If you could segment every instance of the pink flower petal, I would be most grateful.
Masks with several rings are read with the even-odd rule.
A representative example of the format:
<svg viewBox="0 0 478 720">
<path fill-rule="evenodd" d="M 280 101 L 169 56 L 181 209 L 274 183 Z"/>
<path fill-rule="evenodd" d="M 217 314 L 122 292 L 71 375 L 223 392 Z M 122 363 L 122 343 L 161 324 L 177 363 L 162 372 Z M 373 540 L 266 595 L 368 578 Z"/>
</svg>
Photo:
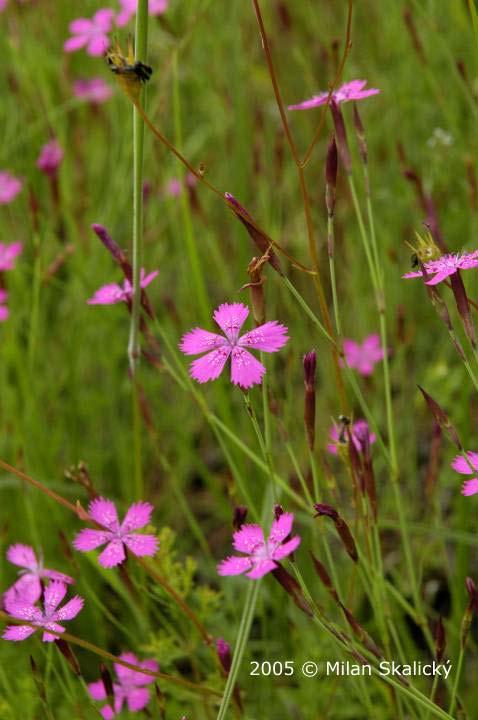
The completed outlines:
<svg viewBox="0 0 478 720">
<path fill-rule="evenodd" d="M 38 566 L 37 558 L 33 549 L 31 546 L 20 544 L 14 544 L 8 548 L 6 555 L 8 561 L 11 563 L 20 567 L 27 568 L 31 570 L 36 570 Z"/>
<path fill-rule="evenodd" d="M 118 663 L 114 663 L 114 669 L 116 674 L 122 685 L 136 685 L 135 676 L 139 674 L 137 672 Z M 126 651 L 121 653 L 119 656 L 120 659 L 133 665 L 138 665 L 139 661 L 137 657 L 134 653 Z"/>
<path fill-rule="evenodd" d="M 55 613 L 55 620 L 59 621 L 70 620 L 76 617 L 82 609 L 84 605 L 84 599 L 77 595 L 71 599 L 62 607 Z"/>
<path fill-rule="evenodd" d="M 470 496 L 478 493 L 478 478 L 474 478 L 464 482 L 462 487 L 462 491 L 461 491 L 464 496 Z"/>
<path fill-rule="evenodd" d="M 228 346 L 223 346 L 193 361 L 190 366 L 190 375 L 200 383 L 204 383 L 208 381 L 217 379 L 223 370 L 225 364 L 230 354 L 231 350 Z"/>
<path fill-rule="evenodd" d="M 464 457 L 458 454 L 451 463 L 451 467 L 456 471 L 462 474 L 473 474 L 474 472 L 478 472 L 478 453 L 467 451 L 467 456 L 470 462 L 469 464 Z"/>
<path fill-rule="evenodd" d="M 179 345 L 180 350 L 187 355 L 194 355 L 209 351 L 222 346 L 227 346 L 227 341 L 223 336 L 209 332 L 200 328 L 195 328 L 183 336 Z"/>
<path fill-rule="evenodd" d="M 13 586 L 6 591 L 4 598 L 5 603 L 8 597 L 22 603 L 34 605 L 40 598 L 42 594 L 42 586 L 39 577 L 33 574 L 26 574 L 19 578 Z"/>
<path fill-rule="evenodd" d="M 0 322 L 6 321 L 8 319 L 9 315 L 9 308 L 5 306 L 0 306 Z"/>
<path fill-rule="evenodd" d="M 277 543 L 281 542 L 291 533 L 294 517 L 293 513 L 284 512 L 279 518 L 272 523 L 272 525 L 269 537 L 269 542 L 273 543 Z"/>
<path fill-rule="evenodd" d="M 90 56 L 95 57 L 100 57 L 105 54 L 110 44 L 108 37 L 105 35 L 99 35 L 101 36 L 92 37 L 89 41 L 87 45 L 87 52 Z"/>
<path fill-rule="evenodd" d="M 276 568 L 277 564 L 273 561 L 268 559 L 264 559 L 257 562 L 253 562 L 253 567 L 247 574 L 246 572 L 246 576 L 252 579 L 259 579 Z"/>
<path fill-rule="evenodd" d="M 231 358 L 231 379 L 232 383 L 240 386 L 246 390 L 256 384 L 261 384 L 263 376 L 266 370 L 263 364 L 247 351 L 237 346 L 232 349 Z"/>
<path fill-rule="evenodd" d="M 98 10 L 93 17 L 93 21 L 96 27 L 105 32 L 105 33 L 109 32 L 112 28 L 113 19 L 115 14 L 113 10 L 109 8 L 103 8 Z"/>
<path fill-rule="evenodd" d="M 83 18 L 78 18 L 69 23 L 69 32 L 74 35 L 89 35 L 93 27 L 93 23 L 91 19 Z"/>
<path fill-rule="evenodd" d="M 29 626 L 15 625 L 17 626 L 7 626 L 2 636 L 2 638 L 6 640 L 17 641 L 21 641 L 27 638 L 33 634 L 37 630 Z"/>
<path fill-rule="evenodd" d="M 97 701 L 101 701 L 106 699 L 107 697 L 106 689 L 102 680 L 98 680 L 98 681 L 88 684 L 88 690 L 92 698 Z"/>
<path fill-rule="evenodd" d="M 44 594 L 44 604 L 45 612 L 48 616 L 56 609 L 63 599 L 67 591 L 67 586 L 64 584 L 56 581 L 52 581 L 45 587 Z"/>
<path fill-rule="evenodd" d="M 158 550 L 159 542 L 157 538 L 153 535 L 148 534 L 144 535 L 136 534 L 128 534 L 123 537 L 123 540 L 129 550 L 135 555 L 140 557 L 145 556 L 154 556 Z"/>
<path fill-rule="evenodd" d="M 300 536 L 294 536 L 291 540 L 279 546 L 273 553 L 273 558 L 277 561 L 281 560 L 292 553 L 297 549 L 301 542 Z"/>
<path fill-rule="evenodd" d="M 253 550 L 260 546 L 264 546 L 265 542 L 262 528 L 258 525 L 254 524 L 248 524 L 242 526 L 240 530 L 236 531 L 233 536 L 233 546 L 235 550 L 249 554 L 253 553 Z"/>
<path fill-rule="evenodd" d="M 115 717 L 115 713 L 112 708 L 108 705 L 106 705 L 100 710 L 101 714 L 104 719 L 105 720 L 111 720 Z"/>
<path fill-rule="evenodd" d="M 125 291 L 117 283 L 113 283 L 101 286 L 87 302 L 89 305 L 99 304 L 103 305 L 116 304 L 125 301 Z"/>
<path fill-rule="evenodd" d="M 451 275 L 455 273 L 456 269 L 451 268 L 447 268 L 439 272 L 431 279 L 426 281 L 427 285 L 433 286 L 441 282 Z"/>
<path fill-rule="evenodd" d="M 403 275 L 401 277 L 406 279 L 419 277 L 423 277 L 423 276 L 422 272 L 418 272 L 415 271 L 411 272 L 410 272 Z"/>
<path fill-rule="evenodd" d="M 225 303 L 220 305 L 213 315 L 215 321 L 223 331 L 231 343 L 236 342 L 239 336 L 240 329 L 249 315 L 249 308 L 241 303 Z"/>
<path fill-rule="evenodd" d="M 239 340 L 238 345 L 242 347 L 246 347 L 267 352 L 275 352 L 281 349 L 287 342 L 289 338 L 287 335 L 287 328 L 283 325 L 275 321 L 270 321 L 258 327 L 242 336 Z"/>
<path fill-rule="evenodd" d="M 61 633 L 65 632 L 65 628 L 57 623 L 55 622 L 48 622 L 43 625 L 45 629 L 45 631 L 42 636 L 42 642 L 54 642 L 58 639 L 57 635 L 51 633 Z"/>
<path fill-rule="evenodd" d="M 82 35 L 80 36 L 76 36 L 68 39 L 64 42 L 63 46 L 63 50 L 68 53 L 70 52 L 74 52 L 80 49 L 86 45 L 88 41 L 88 37 Z"/>
<path fill-rule="evenodd" d="M 41 572 L 42 577 L 46 577 L 51 580 L 55 580 L 67 584 L 74 584 L 75 580 L 71 577 L 63 573 L 54 570 L 46 569 L 46 568 Z"/>
<path fill-rule="evenodd" d="M 247 557 L 230 556 L 218 564 L 217 569 L 218 574 L 222 576 L 237 575 L 242 573 L 251 568 L 251 559 Z"/>
<path fill-rule="evenodd" d="M 128 533 L 134 530 L 139 529 L 147 525 L 150 521 L 152 513 L 154 509 L 153 505 L 147 502 L 141 502 L 141 501 L 131 505 L 121 525 L 121 533 Z"/>
<path fill-rule="evenodd" d="M 125 559 L 125 555 L 124 546 L 122 540 L 116 539 L 110 541 L 106 547 L 98 557 L 98 561 L 104 568 L 110 568 L 122 563 Z"/>
<path fill-rule="evenodd" d="M 100 497 L 93 500 L 89 505 L 88 512 L 94 521 L 110 530 L 115 532 L 119 530 L 119 522 L 115 504 L 110 500 Z"/>
<path fill-rule="evenodd" d="M 131 712 L 139 711 L 146 707 L 149 701 L 150 694 L 148 689 L 144 688 L 135 688 L 128 691 L 126 695 L 126 699 L 128 708 Z"/>
<path fill-rule="evenodd" d="M 311 109 L 322 105 L 326 103 L 327 98 L 329 94 L 328 92 L 324 92 L 317 95 L 313 96 L 309 99 L 299 103 L 288 106 L 288 110 L 292 111 L 295 110 L 302 110 Z"/>
<path fill-rule="evenodd" d="M 82 529 L 77 535 L 73 541 L 74 548 L 79 551 L 86 552 L 97 548 L 109 541 L 111 538 L 111 534 L 107 532 L 90 529 Z"/>
</svg>

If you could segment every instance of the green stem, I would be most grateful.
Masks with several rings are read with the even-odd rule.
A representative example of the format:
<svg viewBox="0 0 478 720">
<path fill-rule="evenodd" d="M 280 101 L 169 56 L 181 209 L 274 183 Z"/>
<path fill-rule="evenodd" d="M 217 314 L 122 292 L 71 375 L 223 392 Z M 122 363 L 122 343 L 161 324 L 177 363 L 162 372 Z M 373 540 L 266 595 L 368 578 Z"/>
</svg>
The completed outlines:
<svg viewBox="0 0 478 720">
<path fill-rule="evenodd" d="M 455 678 L 452 691 L 451 699 L 450 703 L 449 714 L 452 715 L 456 704 L 457 692 L 463 664 L 464 656 L 464 647 L 465 646 L 461 645 L 460 650 Z"/>
<path fill-rule="evenodd" d="M 227 680 L 219 710 L 216 720 L 224 720 L 226 715 L 241 665 L 253 618 L 261 581 L 250 581 L 236 642 L 234 649 L 232 664 Z"/>
<path fill-rule="evenodd" d="M 135 106 L 133 112 L 133 241 L 132 254 L 133 276 L 133 292 L 128 354 L 131 371 L 133 377 L 140 356 L 139 347 L 139 323 L 141 302 L 140 274 L 142 261 L 143 221 L 143 177 L 144 121 Z M 136 20 L 135 53 L 135 60 L 146 61 L 148 22 L 148 0 L 138 0 Z M 142 90 L 142 104 L 144 107 L 144 89 Z"/>
</svg>

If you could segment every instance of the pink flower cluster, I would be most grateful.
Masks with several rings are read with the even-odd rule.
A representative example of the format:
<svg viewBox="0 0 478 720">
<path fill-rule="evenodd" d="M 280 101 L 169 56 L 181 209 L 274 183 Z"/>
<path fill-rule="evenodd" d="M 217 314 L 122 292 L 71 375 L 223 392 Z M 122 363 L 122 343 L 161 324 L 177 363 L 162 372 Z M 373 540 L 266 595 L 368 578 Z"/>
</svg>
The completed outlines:
<svg viewBox="0 0 478 720">
<path fill-rule="evenodd" d="M 119 13 L 110 8 L 99 9 L 91 18 L 78 18 L 72 21 L 69 26 L 70 37 L 64 42 L 63 50 L 68 53 L 77 51 L 84 48 L 89 56 L 98 57 L 104 54 L 108 49 L 110 42 L 108 34 L 116 27 L 124 27 L 136 13 L 137 7 L 137 0 L 120 0 L 121 9 Z M 149 0 L 149 14 L 158 16 L 165 12 L 168 6 L 168 0 Z"/>
<path fill-rule="evenodd" d="M 59 167 L 63 159 L 64 153 L 62 148 L 56 139 L 52 139 L 41 148 L 40 154 L 37 160 L 37 166 L 43 173 L 51 178 L 55 177 Z"/>
<path fill-rule="evenodd" d="M 0 243 L 0 273 L 13 270 L 15 266 L 15 258 L 22 253 L 22 244 L 19 242 L 15 242 L 8 244 Z M 7 320 L 9 316 L 9 309 L 7 305 L 8 293 L 6 289 L 0 286 L 0 322 Z"/>
<path fill-rule="evenodd" d="M 457 455 L 451 463 L 451 467 L 460 474 L 469 475 L 478 474 L 478 453 L 470 451 L 466 452 L 466 458 L 461 455 Z M 478 493 L 478 476 L 464 481 L 462 488 L 462 494 L 465 496 L 470 496 Z"/>
<path fill-rule="evenodd" d="M 154 677 L 128 668 L 118 663 L 113 664 L 116 675 L 116 682 L 113 682 L 114 707 L 108 704 L 102 707 L 101 714 L 105 720 L 110 720 L 120 713 L 126 701 L 129 712 L 139 712 L 147 706 L 150 696 L 149 690 L 143 686 L 156 682 Z M 133 665 L 158 673 L 159 668 L 158 663 L 153 659 L 140 662 L 132 652 L 123 652 L 118 658 Z M 107 700 L 107 691 L 102 679 L 88 685 L 88 689 L 92 698 L 97 701 Z"/>
<path fill-rule="evenodd" d="M 331 93 L 330 101 L 338 105 L 345 102 L 361 100 L 379 93 L 379 89 L 373 88 L 365 89 L 367 82 L 366 80 L 354 80 L 345 83 L 339 88 Z M 288 106 L 288 110 L 304 110 L 314 108 L 326 104 L 327 100 L 329 96 L 329 92 L 323 92 L 305 101 L 292 105 Z"/>
<path fill-rule="evenodd" d="M 444 254 L 438 259 L 425 262 L 423 266 L 427 274 L 434 276 L 425 282 L 428 285 L 435 285 L 443 281 L 460 270 L 472 269 L 478 267 L 478 250 L 474 250 L 472 253 L 466 253 Z M 412 278 L 423 277 L 422 271 L 413 271 L 401 276 L 407 279 Z"/>
<path fill-rule="evenodd" d="M 82 598 L 77 595 L 60 607 L 67 592 L 67 586 L 74 582 L 73 578 L 57 571 L 44 568 L 42 559 L 38 560 L 33 549 L 29 546 L 20 544 L 10 546 L 7 552 L 7 559 L 13 564 L 21 568 L 20 577 L 3 595 L 3 604 L 5 609 L 11 617 L 29 622 L 34 626 L 20 624 L 7 626 L 2 636 L 6 640 L 21 641 L 29 637 L 39 628 L 43 629 L 42 641 L 51 642 L 57 638 L 51 631 L 61 633 L 66 630 L 60 623 L 64 621 L 73 619 L 82 609 L 84 602 Z M 36 605 L 41 600 L 43 608 Z"/>
<path fill-rule="evenodd" d="M 297 535 L 289 539 L 292 529 L 294 517 L 293 513 L 282 513 L 279 518 L 274 520 L 266 541 L 262 527 L 255 524 L 246 524 L 233 534 L 233 546 L 235 550 L 245 554 L 241 556 L 231 556 L 222 561 L 217 569 L 220 576 L 244 574 L 251 579 L 258 579 L 275 569 L 280 561 L 295 551 L 300 544 L 301 538 Z"/>
<path fill-rule="evenodd" d="M 101 104 L 107 101 L 113 95 L 113 90 L 109 84 L 100 77 L 95 77 L 88 79 L 79 79 L 74 82 L 73 87 L 74 95 L 79 99 L 89 102 L 93 106 Z"/>
<path fill-rule="evenodd" d="M 364 449 L 364 442 L 368 440 L 368 444 L 373 444 L 376 440 L 376 435 L 370 432 L 368 424 L 365 419 L 359 419 L 351 425 L 351 437 L 357 452 L 361 453 Z M 341 433 L 335 424 L 330 430 L 329 434 L 331 441 L 327 446 L 328 452 L 334 455 L 338 455 L 338 448 L 347 442 L 347 436 L 345 433 L 341 434 Z"/>
<path fill-rule="evenodd" d="M 13 201 L 22 189 L 23 183 L 20 179 L 14 176 L 7 171 L 0 171 L 0 205 L 8 204 Z"/>
<path fill-rule="evenodd" d="M 88 301 L 86 302 L 91 305 L 97 304 L 106 305 L 116 304 L 122 302 L 131 302 L 133 295 L 133 288 L 131 282 L 126 278 L 121 286 L 115 283 L 108 284 L 100 287 Z M 144 269 L 141 269 L 141 279 L 140 284 L 142 289 L 146 288 L 156 277 L 160 271 L 154 271 L 146 275 Z"/>
<path fill-rule="evenodd" d="M 153 556 L 158 551 L 158 540 L 154 535 L 146 534 L 139 534 L 133 531 L 143 528 L 150 522 L 153 506 L 146 502 L 137 502 L 130 506 L 122 523 L 120 524 L 115 504 L 110 500 L 100 497 L 90 502 L 88 510 L 89 516 L 104 529 L 99 530 L 86 528 L 80 531 L 72 543 L 75 549 L 84 552 L 90 551 L 106 544 L 97 561 L 105 568 L 111 568 L 126 561 L 126 549 L 138 557 Z"/>
<path fill-rule="evenodd" d="M 351 368 L 355 369 L 363 376 L 368 376 L 372 375 L 375 364 L 383 359 L 384 355 L 380 342 L 380 337 L 376 334 L 371 334 L 365 338 L 362 344 L 351 339 L 345 338 L 343 342 L 343 349 L 347 365 Z"/>
<path fill-rule="evenodd" d="M 261 383 L 266 370 L 263 364 L 254 357 L 247 349 L 253 349 L 269 353 L 279 351 L 288 341 L 287 327 L 275 321 L 268 322 L 240 336 L 239 333 L 249 313 L 249 309 L 241 303 L 223 303 L 214 313 L 214 319 L 225 335 L 220 335 L 197 327 L 184 335 L 179 346 L 182 352 L 187 355 L 204 355 L 191 363 L 190 370 L 191 376 L 200 383 L 217 379 L 221 374 L 229 358 L 231 362 L 231 382 L 245 389 Z"/>
</svg>

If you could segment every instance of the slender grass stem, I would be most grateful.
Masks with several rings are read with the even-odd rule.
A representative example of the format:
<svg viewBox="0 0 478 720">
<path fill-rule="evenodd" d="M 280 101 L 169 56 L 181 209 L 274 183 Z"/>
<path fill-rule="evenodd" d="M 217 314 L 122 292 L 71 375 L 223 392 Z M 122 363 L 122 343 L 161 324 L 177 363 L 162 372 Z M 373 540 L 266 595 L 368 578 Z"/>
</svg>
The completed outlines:
<svg viewBox="0 0 478 720">
<path fill-rule="evenodd" d="M 461 644 L 458 659 L 457 668 L 455 673 L 455 677 L 451 695 L 450 705 L 449 710 L 449 714 L 452 715 L 454 711 L 456 703 L 458 690 L 463 664 L 465 648 Z"/>
</svg>

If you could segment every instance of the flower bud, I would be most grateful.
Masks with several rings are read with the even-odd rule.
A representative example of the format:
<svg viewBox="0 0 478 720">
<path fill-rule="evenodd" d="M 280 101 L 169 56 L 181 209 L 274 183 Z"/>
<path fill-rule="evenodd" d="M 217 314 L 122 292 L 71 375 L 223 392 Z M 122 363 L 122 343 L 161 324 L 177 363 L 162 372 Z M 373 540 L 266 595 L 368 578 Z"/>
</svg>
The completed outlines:
<svg viewBox="0 0 478 720">
<path fill-rule="evenodd" d="M 316 362 L 316 352 L 313 350 L 303 356 L 305 394 L 304 403 L 304 422 L 308 445 L 311 451 L 314 447 L 315 437 L 315 419 L 316 409 L 315 386 Z"/>
<path fill-rule="evenodd" d="M 221 664 L 226 674 L 228 674 L 230 670 L 232 662 L 231 649 L 229 644 L 222 638 L 218 638 L 216 641 L 216 647 L 218 656 Z"/>
<path fill-rule="evenodd" d="M 347 175 L 351 175 L 352 168 L 351 157 L 348 145 L 345 126 L 342 113 L 338 105 L 332 99 L 330 106 L 332 112 L 336 135 L 336 138 L 338 149 L 343 166 Z"/>
<path fill-rule="evenodd" d="M 248 512 L 248 508 L 243 505 L 239 505 L 235 507 L 234 512 L 233 519 L 232 523 L 233 527 L 236 531 L 240 530 L 242 526 L 245 522 Z"/>
<path fill-rule="evenodd" d="M 338 164 L 338 160 L 337 147 L 334 136 L 332 136 L 328 148 L 326 162 L 325 179 L 326 177 L 326 206 L 329 217 L 333 217 L 334 213 L 336 196 L 336 187 Z"/>
</svg>

